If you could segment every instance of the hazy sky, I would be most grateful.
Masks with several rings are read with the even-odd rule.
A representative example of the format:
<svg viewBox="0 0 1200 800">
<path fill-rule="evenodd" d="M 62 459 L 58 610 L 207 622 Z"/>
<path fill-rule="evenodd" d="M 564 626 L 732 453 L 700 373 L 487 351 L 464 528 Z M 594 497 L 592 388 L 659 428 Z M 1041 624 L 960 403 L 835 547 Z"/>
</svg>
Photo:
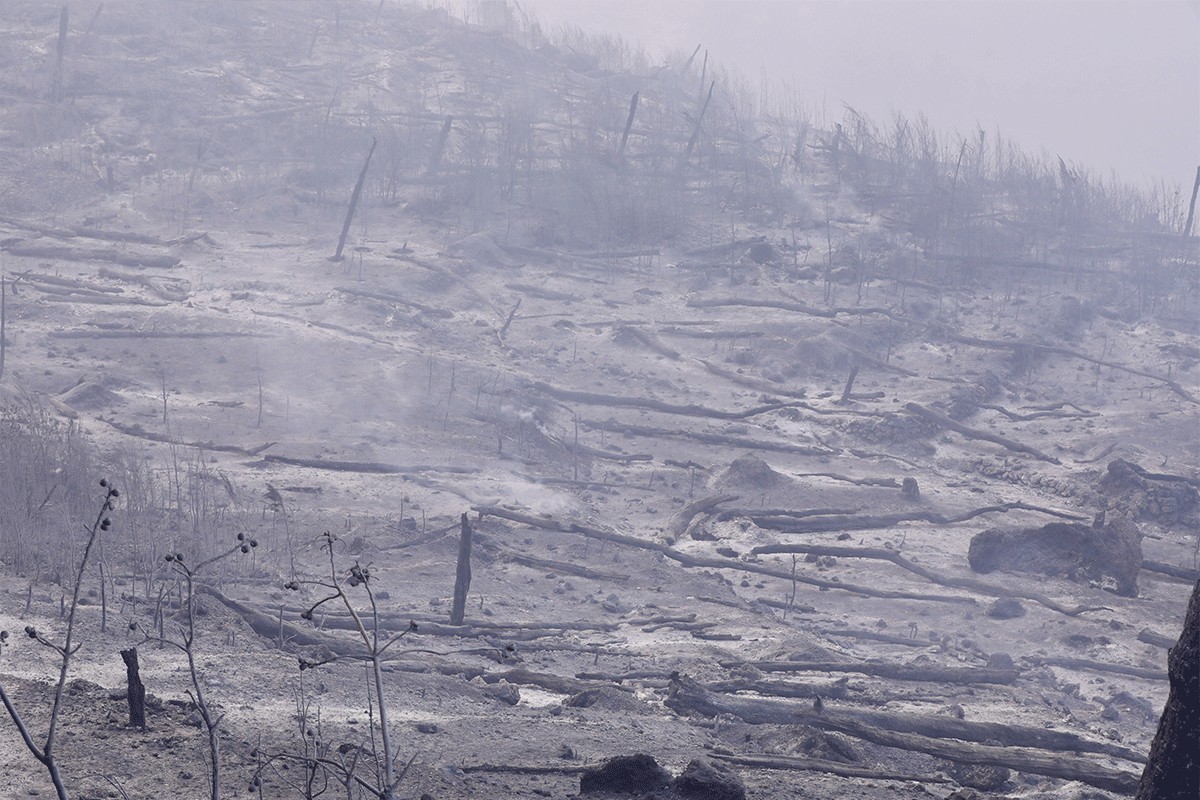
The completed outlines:
<svg viewBox="0 0 1200 800">
<path fill-rule="evenodd" d="M 519 0 L 549 31 L 564 23 L 618 33 L 638 42 L 652 55 L 704 45 L 714 60 L 735 68 L 756 88 L 763 76 L 795 85 L 812 109 L 824 106 L 828 120 L 838 120 L 846 103 L 883 122 L 896 110 L 911 115 L 922 110 L 937 128 L 948 131 L 997 130 L 1037 153 L 1043 149 L 1108 175 L 1111 170 L 1136 183 L 1164 178 L 1189 190 L 1200 159 L 1200 0 Z"/>
</svg>

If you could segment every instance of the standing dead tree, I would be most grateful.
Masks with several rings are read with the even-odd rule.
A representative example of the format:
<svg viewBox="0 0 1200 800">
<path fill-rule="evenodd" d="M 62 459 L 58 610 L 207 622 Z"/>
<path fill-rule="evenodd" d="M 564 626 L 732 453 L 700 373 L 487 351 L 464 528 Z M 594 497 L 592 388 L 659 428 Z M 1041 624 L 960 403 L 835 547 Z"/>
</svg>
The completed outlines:
<svg viewBox="0 0 1200 800">
<path fill-rule="evenodd" d="M 377 144 L 377 139 L 373 137 L 372 142 L 352 194 L 335 254 L 330 260 L 335 262 L 343 260 L 343 251 L 357 206 L 361 197 L 362 190 L 373 153 Z"/>
<path fill-rule="evenodd" d="M 450 619 L 451 625 L 462 625 L 464 621 L 466 601 L 471 580 L 471 568 L 472 530 L 467 513 L 463 513 L 461 519 L 461 534 L 457 565 L 453 604 Z"/>
</svg>

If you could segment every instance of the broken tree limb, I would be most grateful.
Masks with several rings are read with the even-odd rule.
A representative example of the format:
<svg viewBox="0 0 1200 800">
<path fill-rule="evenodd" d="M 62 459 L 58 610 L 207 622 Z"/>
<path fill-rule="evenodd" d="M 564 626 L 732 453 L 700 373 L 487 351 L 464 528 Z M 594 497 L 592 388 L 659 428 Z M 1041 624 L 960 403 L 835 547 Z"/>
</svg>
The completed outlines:
<svg viewBox="0 0 1200 800">
<path fill-rule="evenodd" d="M 1083 782 L 1110 791 L 1129 793 L 1136 787 L 1138 776 L 1132 773 L 1100 767 L 1091 760 L 1059 752 L 1098 752 L 1141 763 L 1141 755 L 1126 748 L 1089 740 L 1070 734 L 1039 728 L 972 722 L 945 717 L 825 709 L 820 711 L 794 703 L 714 696 L 685 675 L 673 679 L 666 705 L 678 713 L 712 717 L 722 713 L 732 714 L 751 724 L 805 724 L 850 735 L 885 746 L 925 753 L 963 763 L 996 765 L 1027 772 Z M 976 744 L 988 740 L 1000 741 L 1002 746 Z"/>
<path fill-rule="evenodd" d="M 915 402 L 909 402 L 904 405 L 904 409 L 915 415 L 935 423 L 942 427 L 955 431 L 968 438 L 992 442 L 1014 452 L 1027 454 L 1041 460 L 1060 465 L 1059 459 L 1041 452 L 1034 448 L 991 433 L 964 425 L 943 414 L 938 413 Z"/>
<path fill-rule="evenodd" d="M 335 253 L 331 261 L 342 261 L 342 254 L 355 212 L 361 196 L 362 190 L 372 156 L 377 144 L 377 139 L 373 137 L 368 153 L 353 190 Z"/>
<path fill-rule="evenodd" d="M 591 527 L 518 512 L 496 506 L 473 506 L 472 510 L 483 516 L 493 516 L 543 529 L 578 534 L 586 537 L 658 553 L 686 567 L 694 568 L 727 569 L 765 575 L 799 583 L 876 597 L 973 604 L 973 599 L 950 595 L 933 595 L 909 592 L 883 590 L 841 582 L 796 575 L 789 571 L 731 559 L 694 556 L 677 550 L 668 545 Z"/>
<path fill-rule="evenodd" d="M 811 456 L 827 456 L 836 455 L 839 451 L 824 447 L 800 445 L 783 442 L 768 442 L 744 437 L 680 429 L 675 430 L 610 421 L 581 420 L 580 425 L 591 430 L 603 430 L 628 435 L 635 435 L 650 438 L 678 438 L 721 447 L 732 447 L 750 450 L 761 450 Z"/>
<path fill-rule="evenodd" d="M 666 534 L 675 539 L 680 538 L 688 528 L 693 519 L 697 516 L 710 511 L 719 505 L 736 500 L 740 497 L 733 494 L 723 494 L 699 499 L 687 504 L 678 511 L 674 513 L 668 521 L 665 530 Z"/>
<path fill-rule="evenodd" d="M 748 298 L 730 298 L 696 299 L 688 299 L 688 307 L 704 308 L 728 306 L 739 306 L 759 308 L 769 308 L 789 311 L 826 318 L 833 318 L 839 315 L 870 315 L 877 314 L 901 321 L 905 321 L 889 309 L 878 307 L 839 307 L 821 308 L 794 302 Z"/>
<path fill-rule="evenodd" d="M 812 553 L 821 556 L 876 559 L 888 561 L 931 582 L 948 587 L 962 589 L 993 597 L 1019 597 L 1036 602 L 1050 609 L 1068 616 L 1076 616 L 1091 611 L 1104 610 L 1104 607 L 1090 606 L 1065 606 L 1040 593 L 1021 589 L 1013 586 L 995 586 L 976 579 L 943 575 L 903 557 L 898 551 L 882 548 L 853 547 L 801 544 L 779 544 L 755 547 L 751 551 L 752 555 L 774 554 Z"/>
<path fill-rule="evenodd" d="M 531 389 L 561 401 L 615 407 L 635 408 L 669 414 L 727 420 L 741 420 L 784 408 L 793 407 L 798 404 L 779 402 L 762 405 L 741 411 L 725 411 L 692 404 L 684 405 L 670 404 L 650 398 L 621 396 L 565 389 L 555 387 L 540 381 L 533 381 L 526 384 Z"/>
</svg>

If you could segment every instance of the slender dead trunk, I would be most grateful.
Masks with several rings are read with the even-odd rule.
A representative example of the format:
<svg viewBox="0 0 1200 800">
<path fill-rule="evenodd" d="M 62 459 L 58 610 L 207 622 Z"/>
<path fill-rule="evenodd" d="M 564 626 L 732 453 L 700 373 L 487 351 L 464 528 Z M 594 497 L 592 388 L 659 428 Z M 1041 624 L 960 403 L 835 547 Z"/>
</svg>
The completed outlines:
<svg viewBox="0 0 1200 800">
<path fill-rule="evenodd" d="M 636 91 L 631 98 L 629 110 L 622 137 L 617 152 L 618 160 L 624 157 L 623 156 L 627 142 L 634 120 L 639 98 L 640 92 Z"/>
<path fill-rule="evenodd" d="M 434 145 L 426 170 L 426 175 L 433 175 L 438 171 L 447 141 L 452 128 L 453 117 L 448 115 L 444 118 L 442 126 Z"/>
<path fill-rule="evenodd" d="M 1195 210 L 1198 192 L 1200 192 L 1200 167 L 1198 165 L 1195 180 L 1189 206 L 1189 210 L 1184 230 L 1184 236 L 1190 236 L 1194 220 Z"/>
<path fill-rule="evenodd" d="M 329 260 L 334 261 L 341 261 L 344 247 L 356 209 L 360 199 L 363 186 L 372 156 L 377 144 L 377 139 L 373 137 L 372 142 L 352 194 L 335 255 Z"/>
</svg>

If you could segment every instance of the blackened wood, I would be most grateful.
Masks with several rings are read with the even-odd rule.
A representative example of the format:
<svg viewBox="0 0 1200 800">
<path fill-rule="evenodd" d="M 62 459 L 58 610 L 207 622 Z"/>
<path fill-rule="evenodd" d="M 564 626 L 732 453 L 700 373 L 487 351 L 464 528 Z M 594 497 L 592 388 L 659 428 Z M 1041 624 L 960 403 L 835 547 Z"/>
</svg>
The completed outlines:
<svg viewBox="0 0 1200 800">
<path fill-rule="evenodd" d="M 128 700 L 130 726 L 145 729 L 146 725 L 145 716 L 145 701 L 146 693 L 144 685 L 140 678 L 137 648 L 133 647 L 119 652 L 125 664 L 127 673 L 127 702 Z"/>
<path fill-rule="evenodd" d="M 619 146 L 617 154 L 619 159 L 623 156 L 628 138 L 630 133 L 635 116 L 639 98 L 639 92 L 635 92 L 632 96 L 628 114 L 622 137 Z M 1198 172 L 1198 179 L 1200 179 L 1200 172 Z"/>
<path fill-rule="evenodd" d="M 342 260 L 342 254 L 354 215 L 361 196 L 363 186 L 372 156 L 377 144 L 377 139 L 373 137 L 371 145 L 352 194 L 335 254 L 331 260 L 336 261 Z"/>
<path fill-rule="evenodd" d="M 1200 580 L 1193 589 L 1179 640 L 1169 652 L 1168 665 L 1170 692 L 1137 792 L 1137 800 L 1192 800 L 1200 795 L 1200 711 Z"/>
<path fill-rule="evenodd" d="M 453 605 L 450 619 L 451 625 L 462 625 L 464 621 L 466 601 L 471 579 L 471 568 L 470 563 L 473 532 L 467 514 L 463 513 L 461 517 L 461 532 L 455 583 Z"/>
</svg>

